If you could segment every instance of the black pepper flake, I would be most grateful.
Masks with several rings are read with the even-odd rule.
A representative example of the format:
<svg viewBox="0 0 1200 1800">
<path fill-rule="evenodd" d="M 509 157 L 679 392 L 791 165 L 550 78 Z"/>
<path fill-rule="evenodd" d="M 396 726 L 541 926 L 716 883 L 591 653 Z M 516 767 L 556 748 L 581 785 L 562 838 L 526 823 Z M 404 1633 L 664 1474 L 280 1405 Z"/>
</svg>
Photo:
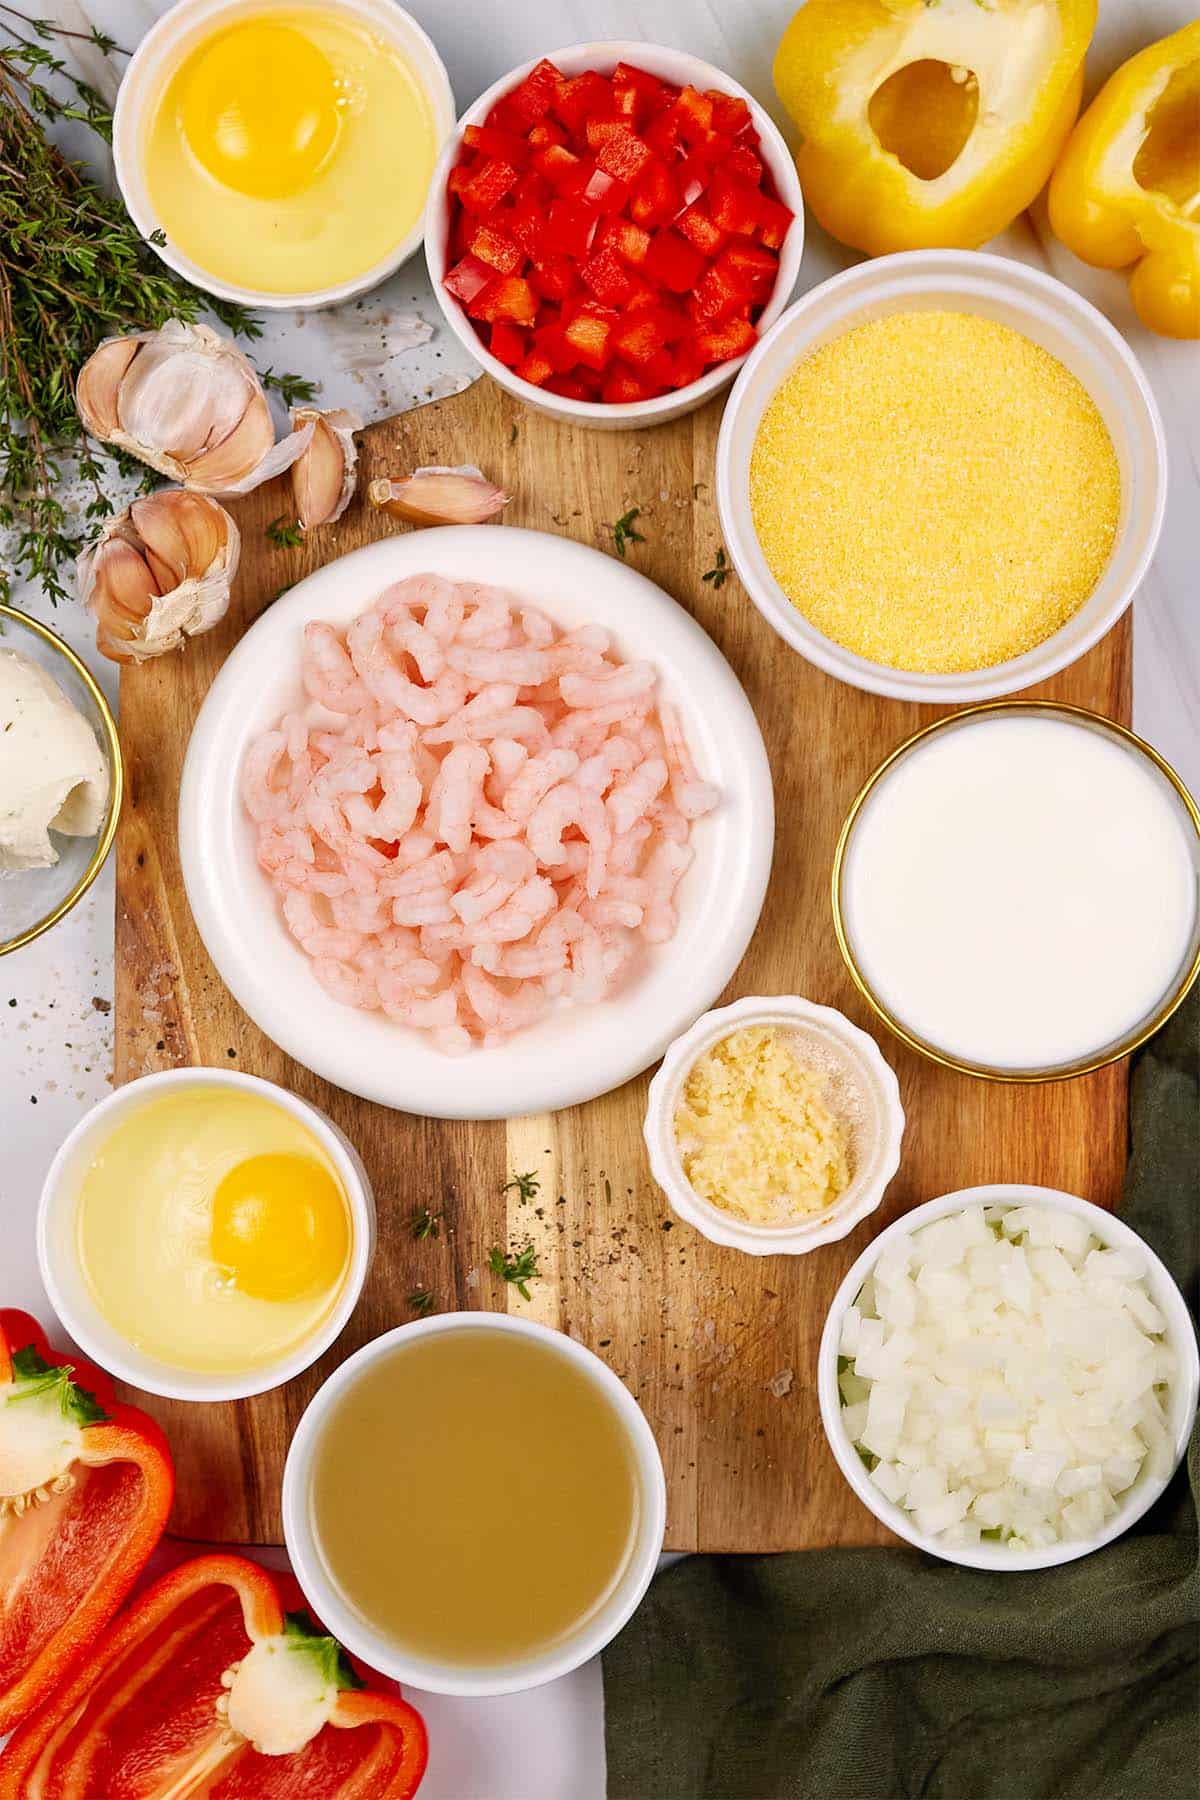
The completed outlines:
<svg viewBox="0 0 1200 1800">
<path fill-rule="evenodd" d="M 664 1231 L 670 1231 L 673 1227 L 673 1221 L 667 1220 L 663 1220 L 660 1228 Z"/>
<path fill-rule="evenodd" d="M 227 1056 L 232 1059 L 235 1059 L 237 1055 L 237 1050 L 231 1047 L 227 1049 Z"/>
<path fill-rule="evenodd" d="M 93 996 L 91 1002 L 93 1009 L 102 1014 L 106 1015 L 110 1013 L 112 1009 L 112 1004 L 111 1000 L 98 996 Z"/>
</svg>

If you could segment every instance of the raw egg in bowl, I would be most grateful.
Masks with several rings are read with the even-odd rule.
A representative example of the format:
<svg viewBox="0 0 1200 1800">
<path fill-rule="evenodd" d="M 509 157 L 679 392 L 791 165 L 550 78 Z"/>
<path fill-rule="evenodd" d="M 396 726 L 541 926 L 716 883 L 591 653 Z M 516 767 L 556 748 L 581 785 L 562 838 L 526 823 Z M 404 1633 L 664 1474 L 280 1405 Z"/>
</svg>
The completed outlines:
<svg viewBox="0 0 1200 1800">
<path fill-rule="evenodd" d="M 136 225 L 174 269 L 213 294 L 258 306 L 322 306 L 361 292 L 394 271 L 421 243 L 426 196 L 437 155 L 454 122 L 454 101 L 444 67 L 428 37 L 408 14 L 388 0 L 182 0 L 148 33 L 132 59 L 119 93 L 114 119 L 114 161 L 123 196 Z"/>
<path fill-rule="evenodd" d="M 168 1397 L 199 1400 L 235 1399 L 275 1387 L 307 1367 L 332 1343 L 350 1316 L 362 1287 L 374 1242 L 374 1202 L 367 1174 L 347 1139 L 317 1109 L 275 1085 L 234 1071 L 188 1068 L 148 1076 L 120 1088 L 84 1117 L 64 1142 L 46 1178 L 38 1218 L 38 1254 L 46 1290 L 68 1329 L 88 1355 L 133 1385 Z"/>
</svg>

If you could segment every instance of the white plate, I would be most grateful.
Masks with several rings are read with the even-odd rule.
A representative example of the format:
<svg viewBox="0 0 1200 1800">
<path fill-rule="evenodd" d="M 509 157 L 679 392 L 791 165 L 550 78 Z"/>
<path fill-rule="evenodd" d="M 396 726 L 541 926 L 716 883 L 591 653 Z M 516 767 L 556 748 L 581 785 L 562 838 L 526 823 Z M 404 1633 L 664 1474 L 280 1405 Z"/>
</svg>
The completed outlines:
<svg viewBox="0 0 1200 1800">
<path fill-rule="evenodd" d="M 223 981 L 256 1024 L 300 1064 L 348 1091 L 397 1109 L 444 1118 L 504 1118 L 553 1110 L 592 1099 L 639 1073 L 720 994 L 739 963 L 758 920 L 770 869 L 773 839 L 773 799 L 769 767 L 757 722 L 735 675 L 694 619 L 655 585 L 609 556 L 566 539 L 510 527 L 454 527 L 408 533 L 350 553 L 299 583 L 261 617 L 232 652 L 210 689 L 193 730 L 180 787 L 180 853 L 187 894 L 201 937 Z M 323 990 L 285 925 L 272 889 L 255 861 L 253 828 L 239 801 L 238 774 L 249 741 L 301 700 L 301 628 L 314 619 L 344 626 L 394 581 L 428 570 L 458 580 L 486 581 L 516 591 L 565 627 L 593 621 L 611 629 L 624 658 L 646 657 L 659 668 L 663 695 L 678 707 L 700 773 L 721 788 L 720 807 L 692 829 L 697 858 L 678 890 L 679 928 L 670 943 L 648 949 L 616 995 L 596 1005 L 562 1008 L 501 1046 L 447 1059 L 418 1034 L 377 1013 L 346 1008 Z"/>
</svg>

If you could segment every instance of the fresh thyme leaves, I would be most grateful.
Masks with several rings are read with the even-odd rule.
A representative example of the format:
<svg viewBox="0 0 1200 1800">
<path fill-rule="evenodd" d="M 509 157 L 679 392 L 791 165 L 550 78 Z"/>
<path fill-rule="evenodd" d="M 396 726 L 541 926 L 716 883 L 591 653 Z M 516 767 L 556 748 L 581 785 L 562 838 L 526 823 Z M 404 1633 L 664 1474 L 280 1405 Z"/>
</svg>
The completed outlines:
<svg viewBox="0 0 1200 1800">
<path fill-rule="evenodd" d="M 721 545 L 716 552 L 714 566 L 702 575 L 703 582 L 711 584 L 715 589 L 719 589 L 724 583 L 731 572 L 728 567 L 725 549 Z"/>
<path fill-rule="evenodd" d="M 115 509 L 108 492 L 118 459 L 94 449 L 84 436 L 74 406 L 74 379 L 85 360 L 104 338 L 208 313 L 227 330 L 252 341 L 262 328 L 250 312 L 201 293 L 163 264 L 143 242 L 120 201 L 99 188 L 81 166 L 66 159 L 45 137 L 45 128 L 63 120 L 79 121 L 111 143 L 112 111 L 98 93 L 72 73 L 41 39 L 83 36 L 105 51 L 116 47 L 103 33 L 70 32 L 49 19 L 32 19 L 0 0 L 0 371 L 0 527 L 10 530 L 9 560 L 16 574 L 39 583 L 50 601 L 72 596 L 71 568 L 82 537 L 59 492 L 68 463 L 91 491 L 83 511 L 88 520 L 100 520 Z M 61 100 L 44 83 L 57 78 L 71 91 Z"/>
<path fill-rule="evenodd" d="M 284 514 L 269 523 L 265 529 L 265 535 L 274 547 L 282 549 L 296 547 L 303 542 L 303 531 L 297 521 L 288 519 Z"/>
<path fill-rule="evenodd" d="M 516 1189 L 521 1202 L 527 1202 L 533 1199 L 540 1189 L 540 1179 L 533 1170 L 520 1174 L 515 1174 L 504 1186 L 501 1192 L 505 1192 Z"/>
<path fill-rule="evenodd" d="M 433 1293 L 427 1289 L 416 1289 L 408 1294 L 408 1304 L 411 1310 L 419 1317 L 427 1317 L 435 1310 L 436 1302 Z"/>
<path fill-rule="evenodd" d="M 515 1255 L 507 1254 L 498 1246 L 493 1247 L 489 1254 L 488 1267 L 493 1274 L 514 1285 L 523 1299 L 529 1301 L 531 1296 L 527 1285 L 529 1281 L 540 1278 L 541 1273 L 536 1263 L 536 1253 L 532 1244 L 528 1244 Z"/>
<path fill-rule="evenodd" d="M 411 1236 L 416 1240 L 436 1239 L 440 1232 L 440 1214 L 434 1215 L 427 1206 L 416 1208 L 410 1217 L 409 1226 Z"/>
<path fill-rule="evenodd" d="M 635 529 L 635 523 L 641 512 L 641 508 L 635 506 L 622 515 L 611 527 L 612 538 L 618 555 L 624 560 L 630 543 L 642 543 L 646 541 L 643 535 Z"/>
<path fill-rule="evenodd" d="M 315 400 L 317 392 L 316 383 L 289 373 L 277 374 L 271 367 L 259 372 L 259 378 L 264 388 L 278 392 L 284 405 L 290 407 L 297 403 L 306 403 Z"/>
<path fill-rule="evenodd" d="M 160 248 L 165 246 L 167 242 L 166 232 L 160 227 L 152 231 L 148 240 L 150 244 Z"/>
</svg>

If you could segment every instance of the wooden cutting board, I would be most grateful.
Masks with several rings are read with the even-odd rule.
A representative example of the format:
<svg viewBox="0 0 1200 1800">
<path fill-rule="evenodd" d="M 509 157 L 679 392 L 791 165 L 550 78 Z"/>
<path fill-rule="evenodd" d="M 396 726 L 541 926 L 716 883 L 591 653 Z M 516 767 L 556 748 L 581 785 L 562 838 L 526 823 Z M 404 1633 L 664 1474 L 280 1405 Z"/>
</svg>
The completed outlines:
<svg viewBox="0 0 1200 1800">
<path fill-rule="evenodd" d="M 844 970 L 833 933 L 827 887 L 836 834 L 852 798 L 875 764 L 932 711 L 854 691 L 817 671 L 772 633 L 735 580 L 704 583 L 721 541 L 711 482 L 720 403 L 675 424 L 636 433 L 574 431 L 529 413 L 485 379 L 465 392 L 367 431 L 358 482 L 428 464 L 478 463 L 514 496 L 507 520 L 613 550 L 611 523 L 635 505 L 644 542 L 630 547 L 629 560 L 695 614 L 740 675 L 762 726 L 774 774 L 777 818 L 774 872 L 758 933 L 725 996 L 792 991 L 840 1008 L 879 1037 L 899 1076 L 909 1122 L 902 1167 L 878 1213 L 843 1242 L 802 1257 L 750 1258 L 713 1245 L 673 1219 L 647 1168 L 640 1132 L 647 1077 L 587 1106 L 503 1124 L 445 1123 L 386 1110 L 333 1089 L 287 1059 L 240 1011 L 215 974 L 190 918 L 177 857 L 176 798 L 189 729 L 214 673 L 249 622 L 287 585 L 339 554 L 401 527 L 357 501 L 338 526 L 316 532 L 297 550 L 274 549 L 263 528 L 291 508 L 287 486 L 278 482 L 237 506 L 244 552 L 233 606 L 224 624 L 177 655 L 123 673 L 120 699 L 129 793 L 118 836 L 116 1081 L 187 1063 L 247 1069 L 319 1102 L 360 1149 L 378 1193 L 380 1244 L 360 1307 L 337 1345 L 305 1376 L 258 1400 L 206 1407 L 139 1398 L 167 1427 L 180 1476 L 173 1530 L 203 1540 L 279 1542 L 281 1469 L 294 1424 L 320 1381 L 362 1342 L 411 1317 L 410 1293 L 430 1289 L 439 1308 L 508 1309 L 565 1330 L 597 1351 L 638 1396 L 659 1439 L 669 1486 L 669 1548 L 754 1551 L 887 1541 L 840 1476 L 823 1438 L 814 1385 L 817 1345 L 828 1302 L 845 1269 L 877 1229 L 918 1202 L 948 1190 L 992 1179 L 1048 1183 L 1114 1205 L 1126 1154 L 1127 1067 L 1045 1087 L 998 1086 L 944 1072 L 909 1053 L 874 1024 Z M 1081 662 L 1036 692 L 1129 720 L 1131 633 L 1128 618 Z M 527 1303 L 487 1271 L 490 1247 L 533 1240 L 542 1272 Z M 438 1239 L 414 1242 L 407 1220 L 423 1204 L 443 1217 Z M 541 1188 L 530 1204 L 504 1187 L 512 1172 L 536 1170 Z"/>
</svg>

